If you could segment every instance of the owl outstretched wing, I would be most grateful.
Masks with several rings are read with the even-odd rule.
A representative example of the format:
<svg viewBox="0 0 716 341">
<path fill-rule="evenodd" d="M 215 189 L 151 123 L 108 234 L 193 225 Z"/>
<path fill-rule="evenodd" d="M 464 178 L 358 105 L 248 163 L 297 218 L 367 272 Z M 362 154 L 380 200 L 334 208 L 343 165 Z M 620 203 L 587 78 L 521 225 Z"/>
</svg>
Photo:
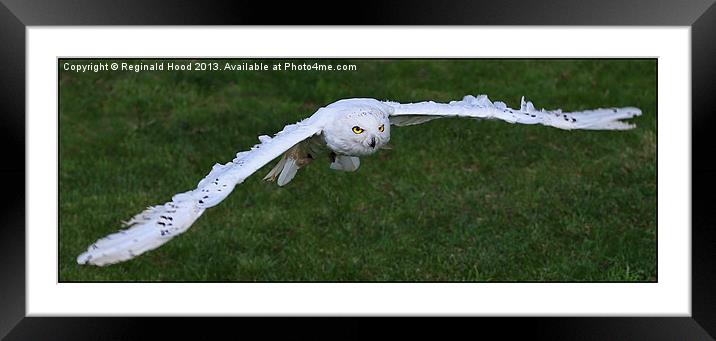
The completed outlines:
<svg viewBox="0 0 716 341">
<path fill-rule="evenodd" d="M 215 164 L 207 176 L 200 181 L 195 189 L 174 195 L 170 201 L 161 205 L 153 206 L 138 214 L 124 224 L 128 228 L 99 239 L 88 247 L 86 251 L 77 257 L 78 264 L 91 264 L 101 266 L 128 260 L 164 244 L 176 236 L 184 232 L 201 216 L 205 209 L 216 205 L 229 195 L 237 184 L 241 183 L 256 171 L 294 146 L 310 137 L 321 133 L 325 122 L 325 115 L 322 108 L 305 120 L 286 126 L 272 138 L 266 135 L 258 137 L 260 142 L 248 151 L 239 152 L 233 160 L 224 164 Z"/>
<path fill-rule="evenodd" d="M 413 125 L 444 117 L 461 117 L 481 119 L 499 119 L 510 123 L 527 124 L 540 124 L 567 130 L 577 129 L 596 130 L 626 130 L 636 127 L 621 120 L 641 115 L 641 110 L 633 107 L 613 108 L 604 108 L 573 112 L 563 112 L 559 110 L 536 110 L 533 104 L 522 97 L 520 109 L 508 108 L 504 102 L 491 102 L 486 95 L 473 96 L 467 95 L 460 101 L 454 101 L 447 103 L 437 103 L 432 101 L 403 104 L 389 101 L 384 103 L 393 108 L 390 118 L 391 124 L 398 126 Z"/>
</svg>

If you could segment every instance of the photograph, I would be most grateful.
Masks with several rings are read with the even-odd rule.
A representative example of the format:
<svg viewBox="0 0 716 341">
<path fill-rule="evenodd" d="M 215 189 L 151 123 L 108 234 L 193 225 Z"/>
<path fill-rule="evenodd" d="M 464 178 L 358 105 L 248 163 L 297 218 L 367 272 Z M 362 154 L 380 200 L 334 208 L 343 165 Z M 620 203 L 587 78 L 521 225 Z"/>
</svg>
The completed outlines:
<svg viewBox="0 0 716 341">
<path fill-rule="evenodd" d="M 361 335 L 376 329 L 405 333 L 417 316 L 423 337 L 425 317 L 440 317 L 434 329 L 442 336 L 470 331 L 541 340 L 714 340 L 716 333 L 713 202 L 708 195 L 716 189 L 716 168 L 710 165 L 710 129 L 714 122 L 716 0 L 649 3 L 638 1 L 580 3 L 508 1 L 359 6 L 343 12 L 334 6 L 290 6 L 288 19 L 281 20 L 275 4 L 222 3 L 0 0 L 2 105 L 6 197 L 1 243 L 4 280 L 0 282 L 0 339 L 140 339 L 152 335 L 235 335 L 237 330 L 264 332 L 278 320 L 288 335 Z M 385 319 L 391 328 L 375 325 Z"/>
<path fill-rule="evenodd" d="M 58 282 L 620 282 L 657 283 L 657 58 L 483 58 L 313 59 L 143 58 L 58 58 Z"/>
</svg>

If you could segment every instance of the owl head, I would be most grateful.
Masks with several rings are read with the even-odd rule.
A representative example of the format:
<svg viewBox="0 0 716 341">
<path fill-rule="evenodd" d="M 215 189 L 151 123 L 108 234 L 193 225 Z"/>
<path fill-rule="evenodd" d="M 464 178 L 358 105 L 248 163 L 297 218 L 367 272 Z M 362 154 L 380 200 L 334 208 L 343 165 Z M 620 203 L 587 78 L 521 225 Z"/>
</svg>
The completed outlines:
<svg viewBox="0 0 716 341">
<path fill-rule="evenodd" d="M 338 154 L 353 156 L 361 156 L 373 154 L 390 141 L 390 125 L 388 114 L 379 107 L 367 105 L 360 106 L 353 106 L 348 110 L 343 110 L 336 112 L 335 118 L 332 123 L 327 125 L 324 129 L 324 138 L 329 148 Z"/>
</svg>

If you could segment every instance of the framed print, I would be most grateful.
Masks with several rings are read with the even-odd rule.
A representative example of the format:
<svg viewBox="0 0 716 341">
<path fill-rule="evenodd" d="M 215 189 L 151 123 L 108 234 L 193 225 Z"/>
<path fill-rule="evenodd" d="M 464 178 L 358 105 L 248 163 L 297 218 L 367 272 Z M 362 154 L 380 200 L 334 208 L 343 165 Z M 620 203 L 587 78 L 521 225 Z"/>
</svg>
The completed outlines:
<svg viewBox="0 0 716 341">
<path fill-rule="evenodd" d="M 428 23 L 418 14 L 431 8 L 418 6 L 396 18 L 398 23 L 446 24 L 448 19 L 471 26 L 308 26 L 204 26 L 215 11 L 198 8 L 185 27 L 175 26 L 182 5 L 148 4 L 134 18 L 92 13 L 101 4 L 87 4 L 65 18 L 62 8 L 7 3 L 2 6 L 4 50 L 3 66 L 6 145 L 22 151 L 4 169 L 12 199 L 6 206 L 2 253 L 6 254 L 2 328 L 11 340 L 59 335 L 73 339 L 102 335 L 131 338 L 175 320 L 147 316 L 202 316 L 211 329 L 254 322 L 248 316 L 462 316 L 470 323 L 498 329 L 515 324 L 541 329 L 546 339 L 710 339 L 714 335 L 713 236 L 708 197 L 714 170 L 706 157 L 713 101 L 714 51 L 709 39 L 716 13 L 710 3 L 667 7 L 672 15 L 613 16 L 605 3 L 582 21 L 550 12 L 541 19 L 501 19 L 496 5 L 479 9 L 490 18 L 475 23 L 463 15 L 471 11 L 444 8 Z M 339 328 L 358 330 L 367 320 L 328 319 Z M 264 12 L 253 4 L 236 15 L 242 23 L 254 23 L 250 11 Z M 77 26 L 85 24 L 159 24 L 164 26 Z M 89 332 L 80 327 L 89 322 L 99 326 Z M 522 26 L 593 24 L 614 26 Z M 216 23 L 233 23 L 220 15 Z"/>
<path fill-rule="evenodd" d="M 437 58 L 339 59 L 71 59 L 59 58 L 59 282 L 393 282 L 446 283 L 583 282 L 657 283 L 656 222 L 657 59 L 539 59 Z M 218 163 L 205 157 L 218 145 L 225 145 L 231 162 L 222 161 L 186 201 L 177 196 L 168 207 L 155 207 L 160 213 L 143 213 L 139 222 L 117 234 L 97 222 L 112 219 L 95 216 L 118 210 L 127 203 L 133 176 L 122 166 L 143 152 L 150 161 L 142 164 L 148 184 L 134 195 L 164 197 L 174 181 L 158 182 L 200 165 Z M 379 123 L 356 117 L 342 129 L 329 122 L 319 133 L 300 142 L 277 146 L 280 140 L 250 136 L 243 142 L 237 135 L 254 131 L 284 131 L 274 137 L 291 137 L 293 126 L 283 122 L 308 122 L 348 107 L 374 107 Z M 430 106 L 429 111 L 458 108 L 466 115 L 506 115 L 475 127 L 466 119 L 427 115 L 428 125 L 417 124 L 419 111 L 412 111 L 405 122 L 394 108 Z M 588 108 L 613 99 L 613 107 L 587 113 L 549 113 L 526 109 L 534 98 L 560 98 L 562 108 Z M 274 148 L 286 149 L 279 161 L 246 171 L 244 182 L 222 181 Z M 411 102 L 427 98 L 452 104 L 423 103 L 403 104 L 366 99 L 348 99 L 317 109 L 311 105 L 354 94 Z M 521 108 L 500 111 L 498 98 L 514 98 L 515 108 L 522 96 L 508 91 L 517 87 L 531 94 Z M 182 204 L 206 206 L 215 199 L 217 203 L 182 222 Z M 204 256 L 193 246 L 172 255 L 165 253 L 183 244 L 206 245 Z M 450 93 L 469 93 L 479 88 L 489 95 L 452 99 Z M 234 212 L 217 221 L 203 223 L 217 214 L 212 207 Z M 632 116 L 638 130 L 614 118 Z M 466 154 L 455 150 L 455 143 L 475 148 Z M 303 164 L 292 172 L 288 169 L 293 156 Z M 280 113 L 273 110 L 281 96 L 287 101 Z M 270 238 L 263 233 L 277 228 L 283 232 Z M 161 226 L 144 236 L 147 223 Z M 252 181 L 256 170 L 268 182 Z M 197 234 L 197 230 L 210 229 L 220 234 Z M 522 115 L 510 126 L 511 112 Z M 582 95 L 601 94 L 593 102 Z M 154 179 L 149 174 L 159 171 L 164 176 Z M 210 245 L 236 245 L 240 250 Z M 521 79 L 532 79 L 529 84 L 515 84 Z M 86 107 L 101 107 L 102 115 Z M 182 110 L 200 106 L 202 112 Z M 96 242 L 102 233 L 113 235 Z M 339 160 L 351 162 L 345 170 Z M 247 146 L 237 154 L 235 145 Z M 388 122 L 381 115 L 392 111 Z M 161 160 L 155 149 L 165 150 Z M 131 239 L 126 249 L 118 245 Z M 495 153 L 501 145 L 507 153 Z M 148 112 L 167 112 L 163 117 Z"/>
</svg>

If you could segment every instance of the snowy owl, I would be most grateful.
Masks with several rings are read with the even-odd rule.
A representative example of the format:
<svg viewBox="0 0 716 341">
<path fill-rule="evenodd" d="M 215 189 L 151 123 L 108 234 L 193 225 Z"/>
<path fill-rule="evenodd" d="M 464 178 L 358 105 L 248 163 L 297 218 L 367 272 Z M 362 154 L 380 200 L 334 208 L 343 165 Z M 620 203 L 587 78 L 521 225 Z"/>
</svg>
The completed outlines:
<svg viewBox="0 0 716 341">
<path fill-rule="evenodd" d="M 261 168 L 279 156 L 279 161 L 264 178 L 281 186 L 288 184 L 295 176 L 298 170 L 309 163 L 320 158 L 328 159 L 331 169 L 349 172 L 356 171 L 361 163 L 359 157 L 373 154 L 385 147 L 390 139 L 391 126 L 402 126 L 418 124 L 445 117 L 462 117 L 476 119 L 497 119 L 518 124 L 540 124 L 562 129 L 621 130 L 631 129 L 635 126 L 621 121 L 641 114 L 640 109 L 631 107 L 599 109 L 575 112 L 536 110 L 533 104 L 522 99 L 520 109 L 511 109 L 502 102 L 491 102 L 486 95 L 466 96 L 461 100 L 447 103 L 425 102 L 403 104 L 395 102 L 364 98 L 343 99 L 319 109 L 311 116 L 297 123 L 288 125 L 272 137 L 264 135 L 258 137 L 260 142 L 247 151 L 239 152 L 233 160 L 224 164 L 215 164 L 207 176 L 200 181 L 195 189 L 174 195 L 170 201 L 162 205 L 152 206 L 125 222 L 125 229 L 107 236 L 90 245 L 86 251 L 77 257 L 77 263 L 102 266 L 128 260 L 160 246 L 187 230 L 205 210 L 218 204 L 232 192 L 235 187 Z"/>
</svg>

